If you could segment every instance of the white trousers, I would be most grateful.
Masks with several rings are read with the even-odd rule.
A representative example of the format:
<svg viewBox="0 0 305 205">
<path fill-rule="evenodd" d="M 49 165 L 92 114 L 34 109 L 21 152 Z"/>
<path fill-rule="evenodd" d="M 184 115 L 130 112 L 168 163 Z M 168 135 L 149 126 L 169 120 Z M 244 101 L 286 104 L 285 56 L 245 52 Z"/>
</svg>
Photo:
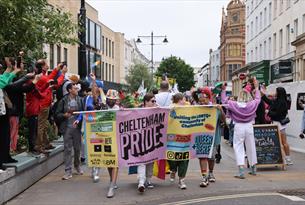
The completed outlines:
<svg viewBox="0 0 305 205">
<path fill-rule="evenodd" d="M 150 180 L 152 178 L 153 172 L 153 163 L 149 163 L 145 165 L 140 165 L 137 167 L 138 179 L 140 185 L 144 185 L 144 184 L 147 178 L 147 180 Z"/>
<path fill-rule="evenodd" d="M 233 146 L 235 154 L 236 162 L 238 166 L 244 166 L 245 164 L 245 148 L 246 146 L 246 150 L 247 158 L 249 162 L 250 166 L 257 164 L 257 159 L 255 143 L 253 126 L 251 122 L 247 123 L 235 123 L 234 130 Z"/>
</svg>

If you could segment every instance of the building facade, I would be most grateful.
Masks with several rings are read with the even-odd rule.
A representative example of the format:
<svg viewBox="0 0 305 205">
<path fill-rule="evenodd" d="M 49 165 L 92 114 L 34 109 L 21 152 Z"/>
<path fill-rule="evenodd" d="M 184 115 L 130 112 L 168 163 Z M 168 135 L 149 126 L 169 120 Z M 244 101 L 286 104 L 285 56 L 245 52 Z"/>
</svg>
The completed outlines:
<svg viewBox="0 0 305 205">
<path fill-rule="evenodd" d="M 210 63 L 209 76 L 208 80 L 209 82 L 209 86 L 213 86 L 218 82 L 220 81 L 220 51 L 219 49 L 212 51 L 214 50 L 210 49 L 210 56 L 209 65 Z"/>
<path fill-rule="evenodd" d="M 135 40 L 134 39 L 128 40 L 125 39 L 124 52 L 124 72 L 122 72 L 121 77 L 121 82 L 125 82 L 126 81 L 125 78 L 128 74 L 131 67 L 137 63 L 148 65 L 149 65 L 150 61 L 142 54 L 138 48 Z"/>
<path fill-rule="evenodd" d="M 295 55 L 296 47 L 291 45 L 292 42 L 296 40 L 299 35 L 304 32 L 305 28 L 305 1 L 299 0 L 273 0 L 272 10 L 273 8 L 272 17 L 272 26 L 271 24 L 272 32 L 272 59 L 270 63 L 271 69 L 271 79 L 273 83 L 280 82 L 291 82 L 295 80 L 299 79 L 300 73 L 297 68 L 297 65 L 295 61 Z"/>
<path fill-rule="evenodd" d="M 243 1 L 239 0 L 231 0 L 228 5 L 226 11 L 226 13 L 223 7 L 222 15 L 222 19 L 220 35 L 220 81 L 230 81 L 231 83 L 232 78 L 232 74 L 234 71 L 239 69 L 245 65 L 245 5 Z"/>
</svg>

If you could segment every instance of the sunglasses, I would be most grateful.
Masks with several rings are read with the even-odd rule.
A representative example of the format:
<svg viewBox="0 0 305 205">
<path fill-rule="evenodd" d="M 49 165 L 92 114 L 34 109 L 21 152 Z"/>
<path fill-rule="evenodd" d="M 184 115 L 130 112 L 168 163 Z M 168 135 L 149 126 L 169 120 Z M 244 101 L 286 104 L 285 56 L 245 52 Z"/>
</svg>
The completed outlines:
<svg viewBox="0 0 305 205">
<path fill-rule="evenodd" d="M 150 102 L 155 103 L 156 103 L 156 100 L 150 100 Z"/>
</svg>

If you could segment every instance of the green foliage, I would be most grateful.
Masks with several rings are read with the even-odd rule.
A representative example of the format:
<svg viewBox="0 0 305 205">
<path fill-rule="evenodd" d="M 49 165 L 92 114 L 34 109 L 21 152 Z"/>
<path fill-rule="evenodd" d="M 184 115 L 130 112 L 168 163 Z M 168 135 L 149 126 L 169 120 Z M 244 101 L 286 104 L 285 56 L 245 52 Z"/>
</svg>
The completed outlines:
<svg viewBox="0 0 305 205">
<path fill-rule="evenodd" d="M 48 4 L 47 0 L 0 0 L 0 15 L 1 13 L 0 23 L 1 27 L 0 32 L 0 56 L 16 56 L 21 49 L 34 58 L 38 58 L 43 56 L 42 47 L 43 43 L 50 44 L 56 44 L 65 43 L 72 44 L 77 42 L 77 25 L 71 19 L 71 14 L 52 7 Z"/>
<path fill-rule="evenodd" d="M 150 71 L 149 73 L 149 68 L 146 66 L 148 65 L 136 63 L 135 65 L 131 67 L 127 76 L 126 75 L 126 80 L 127 82 L 130 86 L 130 90 L 133 92 L 137 91 L 140 86 L 142 82 L 143 79 L 144 83 L 144 87 L 149 89 L 152 85 L 152 79 Z"/>
<path fill-rule="evenodd" d="M 192 89 L 190 88 L 195 84 L 194 80 L 194 76 L 193 69 L 190 65 L 186 64 L 183 60 L 174 56 L 169 57 L 163 60 L 162 61 L 157 71 L 156 75 L 158 76 L 162 76 L 163 74 L 167 74 L 167 77 L 171 78 L 175 78 L 177 83 L 178 83 L 179 91 L 182 92 Z"/>
</svg>

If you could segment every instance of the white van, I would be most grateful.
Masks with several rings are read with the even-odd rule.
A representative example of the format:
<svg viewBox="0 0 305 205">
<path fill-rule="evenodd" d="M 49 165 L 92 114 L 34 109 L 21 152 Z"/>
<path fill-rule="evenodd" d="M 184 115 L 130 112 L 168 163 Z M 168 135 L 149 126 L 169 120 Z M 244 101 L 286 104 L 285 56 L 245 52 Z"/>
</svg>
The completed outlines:
<svg viewBox="0 0 305 205">
<path fill-rule="evenodd" d="M 288 142 L 290 146 L 290 149 L 293 150 L 305 153 L 305 140 L 303 140 L 299 138 L 299 134 L 301 133 L 301 126 L 303 114 L 303 111 L 298 104 L 298 99 L 302 99 L 304 102 L 305 98 L 305 81 L 297 81 L 299 82 L 282 83 L 272 84 L 267 87 L 267 94 L 271 94 L 275 93 L 277 87 L 284 87 L 286 91 L 288 96 L 291 100 L 291 104 L 290 108 L 288 112 L 288 115 L 290 119 L 290 123 L 287 125 L 287 129 L 286 130 Z"/>
</svg>

